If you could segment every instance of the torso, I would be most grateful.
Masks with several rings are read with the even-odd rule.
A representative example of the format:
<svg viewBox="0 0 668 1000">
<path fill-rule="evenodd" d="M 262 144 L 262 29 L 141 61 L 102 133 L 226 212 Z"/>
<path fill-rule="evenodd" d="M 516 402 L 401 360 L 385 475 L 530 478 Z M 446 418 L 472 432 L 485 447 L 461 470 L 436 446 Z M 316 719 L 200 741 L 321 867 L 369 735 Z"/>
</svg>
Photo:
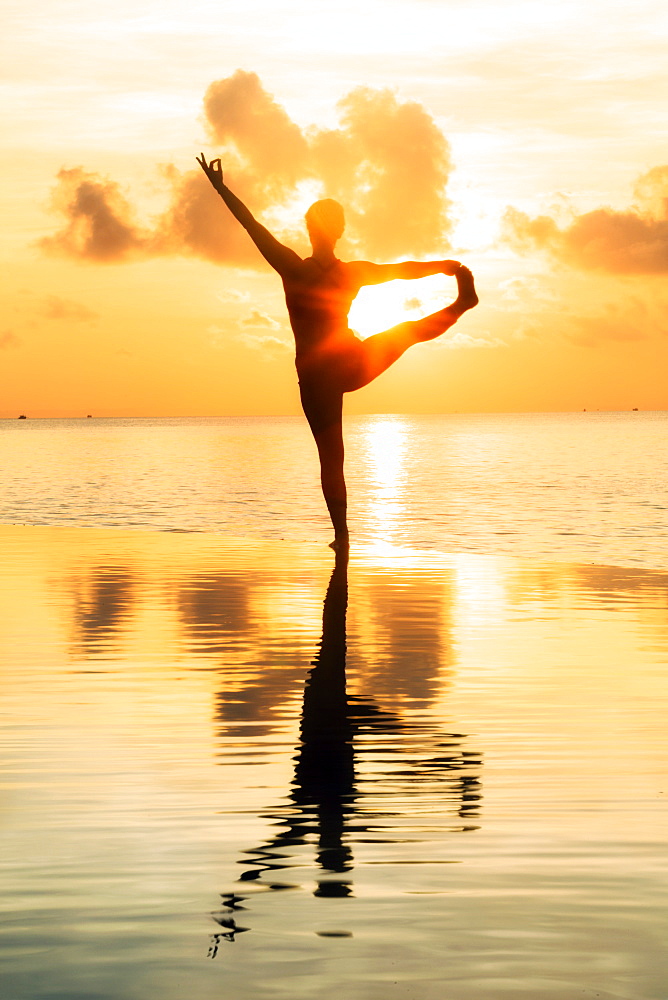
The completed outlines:
<svg viewBox="0 0 668 1000">
<path fill-rule="evenodd" d="M 331 264 L 323 265 L 313 258 L 307 258 L 303 263 L 303 270 L 298 277 L 292 276 L 283 279 L 287 307 L 295 339 L 297 368 L 304 364 L 312 364 L 345 351 L 348 344 L 352 348 L 359 342 L 347 325 L 348 312 L 359 289 L 350 265 L 335 259 Z"/>
</svg>

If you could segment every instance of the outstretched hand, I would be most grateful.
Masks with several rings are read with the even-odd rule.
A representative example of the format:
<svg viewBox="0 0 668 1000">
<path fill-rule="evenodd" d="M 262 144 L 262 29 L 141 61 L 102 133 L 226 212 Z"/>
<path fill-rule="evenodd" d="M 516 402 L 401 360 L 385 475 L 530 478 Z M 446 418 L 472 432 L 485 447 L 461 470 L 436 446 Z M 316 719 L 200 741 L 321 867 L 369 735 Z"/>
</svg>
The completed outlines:
<svg viewBox="0 0 668 1000">
<path fill-rule="evenodd" d="M 207 164 L 204 154 L 200 154 L 200 156 L 196 158 L 212 185 L 218 193 L 222 193 L 223 185 L 223 175 L 221 162 L 220 158 L 213 159 Z"/>
</svg>

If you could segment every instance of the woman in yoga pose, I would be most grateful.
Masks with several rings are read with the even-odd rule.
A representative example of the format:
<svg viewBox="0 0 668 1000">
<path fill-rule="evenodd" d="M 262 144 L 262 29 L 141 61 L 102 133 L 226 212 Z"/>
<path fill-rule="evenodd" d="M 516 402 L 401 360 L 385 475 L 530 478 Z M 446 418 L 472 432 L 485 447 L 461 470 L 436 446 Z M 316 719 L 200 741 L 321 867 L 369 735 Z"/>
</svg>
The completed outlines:
<svg viewBox="0 0 668 1000">
<path fill-rule="evenodd" d="M 296 343 L 296 363 L 302 407 L 314 437 L 320 460 L 322 490 L 335 532 L 334 548 L 348 546 L 342 424 L 343 394 L 367 385 L 397 360 L 409 346 L 437 338 L 478 302 L 470 270 L 455 260 L 377 264 L 364 261 L 342 262 L 333 251 L 344 230 L 343 208 L 330 198 L 315 202 L 305 215 L 313 253 L 305 259 L 276 240 L 224 183 L 220 158 L 208 162 L 202 154 L 197 160 L 214 187 L 236 219 L 244 227 L 262 255 L 282 278 L 289 316 Z M 346 325 L 351 304 L 361 287 L 399 279 L 416 279 L 440 273 L 456 277 L 459 295 L 451 305 L 419 320 L 405 322 L 362 341 Z"/>
</svg>

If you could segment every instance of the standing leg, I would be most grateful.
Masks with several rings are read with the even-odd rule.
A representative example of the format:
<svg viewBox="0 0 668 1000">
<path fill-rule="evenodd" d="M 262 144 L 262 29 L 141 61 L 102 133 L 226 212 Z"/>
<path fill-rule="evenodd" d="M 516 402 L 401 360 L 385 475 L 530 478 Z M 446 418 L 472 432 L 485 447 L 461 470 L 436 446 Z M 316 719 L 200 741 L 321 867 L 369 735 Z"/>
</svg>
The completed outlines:
<svg viewBox="0 0 668 1000">
<path fill-rule="evenodd" d="M 364 361 L 362 378 L 350 389 L 356 389 L 368 384 L 388 368 L 412 345 L 435 339 L 456 323 L 465 312 L 477 305 L 478 300 L 471 271 L 461 264 L 455 275 L 458 286 L 458 297 L 451 305 L 445 308 L 416 321 L 407 321 L 392 328 L 370 337 L 363 341 Z"/>
<path fill-rule="evenodd" d="M 349 540 L 347 521 L 347 494 L 344 473 L 344 451 L 342 423 L 343 392 L 323 383 L 322 379 L 300 378 L 300 395 L 303 409 L 317 446 L 320 464 L 322 490 L 336 536 L 331 546 L 338 549 L 347 547 Z"/>
</svg>

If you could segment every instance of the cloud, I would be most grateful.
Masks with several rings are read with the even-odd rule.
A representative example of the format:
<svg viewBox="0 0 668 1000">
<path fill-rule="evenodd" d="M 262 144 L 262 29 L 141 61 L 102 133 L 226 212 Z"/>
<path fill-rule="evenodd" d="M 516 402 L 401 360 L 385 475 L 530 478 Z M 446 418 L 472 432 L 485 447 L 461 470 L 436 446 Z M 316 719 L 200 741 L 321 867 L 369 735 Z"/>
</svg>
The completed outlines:
<svg viewBox="0 0 668 1000">
<path fill-rule="evenodd" d="M 204 96 L 204 110 L 207 129 L 214 143 L 237 152 L 244 172 L 253 176 L 256 197 L 262 207 L 283 196 L 308 174 L 309 149 L 307 141 L 299 126 L 292 121 L 286 112 L 263 87 L 257 74 L 238 70 L 231 76 L 211 83 Z"/>
<path fill-rule="evenodd" d="M 557 295 L 546 283 L 544 279 L 531 276 L 516 276 L 499 282 L 500 298 L 501 302 L 514 304 L 529 300 L 533 302 L 539 301 L 552 302 L 557 301 Z"/>
<path fill-rule="evenodd" d="M 134 221 L 132 208 L 122 194 L 117 183 L 86 171 L 81 166 L 69 169 L 62 168 L 57 175 L 57 184 L 52 194 L 52 209 L 66 218 L 66 224 L 57 234 L 39 240 L 39 246 L 47 252 L 98 262 L 125 260 L 145 252 L 150 239 L 139 228 Z"/>
<path fill-rule="evenodd" d="M 94 322 L 99 319 L 99 315 L 87 307 L 75 301 L 64 299 L 55 295 L 48 295 L 40 305 L 39 311 L 41 315 L 48 319 L 55 320 L 64 320 L 72 322 Z"/>
<path fill-rule="evenodd" d="M 250 299 L 250 293 L 239 289 L 231 288 L 226 288 L 216 294 L 216 298 L 223 303 L 236 303 L 234 304 L 247 303 Z"/>
<path fill-rule="evenodd" d="M 0 349 L 4 350 L 18 347 L 21 343 L 20 338 L 11 330 L 8 329 L 0 332 Z"/>
<path fill-rule="evenodd" d="M 416 255 L 444 251 L 451 226 L 446 190 L 451 164 L 447 141 L 425 108 L 416 102 L 400 102 L 391 90 L 354 89 L 338 103 L 342 126 L 339 130 L 313 130 L 310 136 L 316 175 L 323 178 L 327 194 L 342 201 L 360 248 L 371 255 L 392 258 L 411 253 Z"/>
<path fill-rule="evenodd" d="M 668 221 L 668 166 L 659 166 L 652 169 L 640 177 L 636 183 L 634 193 L 636 201 L 644 211 L 652 217 Z"/>
<path fill-rule="evenodd" d="M 270 335 L 249 334 L 249 333 L 238 338 L 248 347 L 262 352 L 266 352 L 271 350 L 286 351 L 292 351 L 292 345 L 279 337 Z"/>
<path fill-rule="evenodd" d="M 532 217 L 512 207 L 507 209 L 503 222 L 503 239 L 517 251 L 524 254 L 540 250 L 547 251 L 553 258 L 578 268 L 617 274 L 662 274 L 668 272 L 668 167 L 660 165 L 638 179 L 635 190 L 638 204 L 625 211 L 602 208 L 575 216 L 568 226 L 560 227 L 552 216 L 546 215 Z"/>
<path fill-rule="evenodd" d="M 341 126 L 337 129 L 300 128 L 263 87 L 258 75 L 240 70 L 209 85 L 204 97 L 205 126 L 219 148 L 227 183 L 255 214 L 274 214 L 298 194 L 300 184 L 316 182 L 324 196 L 340 199 L 346 209 L 349 241 L 357 253 L 383 259 L 445 252 L 451 226 L 446 189 L 451 168 L 448 143 L 427 110 L 415 101 L 401 101 L 392 91 L 357 88 L 345 96 L 338 105 Z M 161 169 L 171 192 L 168 210 L 149 227 L 140 225 L 132 208 L 115 181 L 79 167 L 59 171 L 51 208 L 65 219 L 62 229 L 39 242 L 44 251 L 103 264 L 168 254 L 194 256 L 235 266 L 263 267 L 262 259 L 241 226 L 223 206 L 199 168 L 183 173 L 171 165 Z"/>
<path fill-rule="evenodd" d="M 474 337 L 466 333 L 457 331 L 451 337 L 439 339 L 435 343 L 439 348 L 448 350 L 451 349 L 491 348 L 506 347 L 506 343 L 502 339 L 491 337 L 487 338 L 483 337 Z"/>
<path fill-rule="evenodd" d="M 255 328 L 266 328 L 275 330 L 280 328 L 280 324 L 275 320 L 259 310 L 253 309 L 249 315 L 240 320 L 242 326 L 247 326 Z"/>
<path fill-rule="evenodd" d="M 253 309 L 248 315 L 234 320 L 228 325 L 223 327 L 217 324 L 210 325 L 207 329 L 210 345 L 216 349 L 224 350 L 228 349 L 231 336 L 238 343 L 242 344 L 246 347 L 263 353 L 268 356 L 287 351 L 292 352 L 293 348 L 292 337 L 282 332 L 282 325 L 271 317 L 257 309 Z"/>
<path fill-rule="evenodd" d="M 293 346 L 291 337 L 281 335 L 282 325 L 277 321 L 265 313 L 257 309 L 252 309 L 250 313 L 238 321 L 239 331 L 236 336 L 247 347 L 264 352 L 292 350 Z"/>
<path fill-rule="evenodd" d="M 566 339 L 580 346 L 594 347 L 614 341 L 619 343 L 646 340 L 656 333 L 664 334 L 668 332 L 668 325 L 663 317 L 665 313 L 660 304 L 658 309 L 650 306 L 635 295 L 620 301 L 606 304 L 598 313 L 587 316 L 571 316 L 565 331 Z"/>
<path fill-rule="evenodd" d="M 221 204 L 219 198 L 200 169 L 183 173 L 171 166 L 163 168 L 163 173 L 171 186 L 171 200 L 167 211 L 157 220 L 151 245 L 148 251 L 151 255 L 173 255 L 194 256 L 217 263 L 226 263 L 234 266 L 258 267 L 262 260 L 247 234 L 228 211 Z M 240 198 L 244 189 L 243 184 L 237 187 Z"/>
</svg>

